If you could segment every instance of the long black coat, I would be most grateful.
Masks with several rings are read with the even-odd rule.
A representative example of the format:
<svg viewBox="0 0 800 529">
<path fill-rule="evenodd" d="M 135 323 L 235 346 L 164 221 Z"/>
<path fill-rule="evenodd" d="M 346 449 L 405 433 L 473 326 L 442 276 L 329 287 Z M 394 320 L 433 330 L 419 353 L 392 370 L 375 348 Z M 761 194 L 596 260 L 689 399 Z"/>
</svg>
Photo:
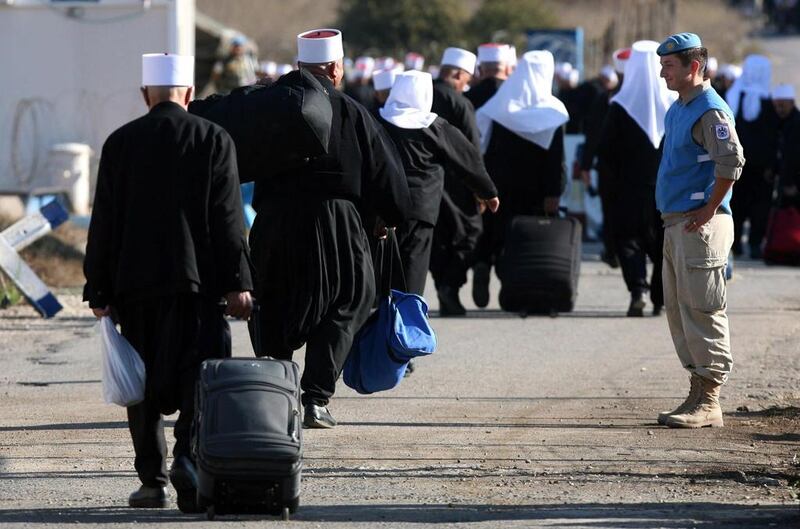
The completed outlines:
<svg viewBox="0 0 800 529">
<path fill-rule="evenodd" d="M 465 97 L 471 102 L 476 111 L 480 108 L 494 96 L 504 81 L 501 79 L 493 77 L 489 77 L 482 80 L 465 93 Z"/>
<path fill-rule="evenodd" d="M 456 169 L 459 177 L 463 178 L 463 184 L 473 193 L 484 200 L 497 196 L 497 189 L 485 169 L 478 149 L 456 128 L 439 116 L 429 127 L 418 129 L 403 129 L 382 119 L 382 123 L 393 140 L 400 154 L 411 194 L 412 204 L 410 218 L 423 221 L 435 225 L 438 217 L 444 184 L 445 166 L 451 166 Z"/>
<path fill-rule="evenodd" d="M 242 208 L 234 145 L 228 134 L 217 125 L 188 113 L 175 103 L 166 102 L 157 105 L 146 115 L 125 125 L 110 135 L 103 147 L 93 212 L 89 232 L 84 270 L 87 280 L 83 297 L 93 308 L 150 297 L 167 296 L 179 293 L 198 293 L 214 300 L 228 292 L 252 289 L 243 224 Z"/>
<path fill-rule="evenodd" d="M 611 103 L 604 124 L 598 146 L 598 153 L 608 174 L 608 181 L 612 198 L 623 207 L 634 205 L 639 201 L 646 199 L 650 202 L 654 200 L 657 175 L 661 157 L 661 149 L 654 146 L 648 137 L 623 107 L 616 103 Z"/>
<path fill-rule="evenodd" d="M 303 165 L 256 179 L 253 205 L 257 213 L 250 237 L 254 265 L 257 271 L 256 294 L 260 299 L 265 354 L 284 356 L 308 340 L 307 359 L 316 366 L 328 366 L 323 357 L 333 355 L 340 370 L 354 336 L 366 319 L 374 300 L 375 284 L 367 233 L 361 219 L 378 215 L 393 227 L 405 221 L 411 208 L 411 199 L 399 156 L 390 138 L 367 110 L 347 95 L 335 89 L 329 79 L 318 77 L 328 92 L 333 114 L 328 154 L 308 159 Z M 330 394 L 338 372 L 324 384 L 324 393 Z"/>
</svg>

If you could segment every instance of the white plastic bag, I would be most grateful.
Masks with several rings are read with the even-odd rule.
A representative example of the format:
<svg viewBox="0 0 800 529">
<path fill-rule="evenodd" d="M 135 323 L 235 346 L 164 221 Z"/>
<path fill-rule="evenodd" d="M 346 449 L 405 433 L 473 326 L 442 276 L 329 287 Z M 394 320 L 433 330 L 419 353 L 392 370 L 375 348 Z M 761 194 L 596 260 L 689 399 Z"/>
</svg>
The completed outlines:
<svg viewBox="0 0 800 529">
<path fill-rule="evenodd" d="M 102 383 L 104 400 L 109 404 L 115 404 L 126 407 L 140 403 L 144 400 L 145 384 L 145 366 L 140 356 L 125 338 L 119 333 L 110 317 L 102 317 L 97 327 L 100 343 L 103 367 Z"/>
</svg>

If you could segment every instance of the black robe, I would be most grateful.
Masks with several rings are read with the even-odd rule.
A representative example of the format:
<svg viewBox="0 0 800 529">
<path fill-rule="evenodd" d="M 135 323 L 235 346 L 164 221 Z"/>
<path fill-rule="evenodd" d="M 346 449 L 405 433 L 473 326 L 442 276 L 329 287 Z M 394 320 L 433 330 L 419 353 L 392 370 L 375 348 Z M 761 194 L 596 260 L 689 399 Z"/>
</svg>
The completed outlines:
<svg viewBox="0 0 800 529">
<path fill-rule="evenodd" d="M 329 94 L 333 115 L 328 154 L 310 158 L 298 167 L 255 180 L 253 207 L 258 211 L 250 238 L 256 277 L 256 295 L 261 305 L 259 316 L 261 339 L 259 354 L 291 359 L 292 352 L 306 343 L 306 366 L 302 381 L 304 403 L 326 404 L 334 392 L 336 383 L 355 336 L 368 317 L 375 298 L 375 281 L 367 234 L 362 223 L 363 216 L 377 214 L 392 227 L 406 221 L 411 204 L 408 187 L 396 149 L 384 130 L 364 107 L 333 87 L 331 81 L 319 77 Z"/>
<path fill-rule="evenodd" d="M 612 259 L 616 254 L 613 230 L 613 218 L 614 214 L 612 205 L 613 191 L 610 186 L 608 171 L 605 167 L 602 158 L 598 152 L 600 142 L 602 138 L 604 124 L 610 105 L 610 99 L 617 91 L 610 92 L 604 89 L 598 82 L 598 91 L 596 97 L 591 103 L 583 119 L 583 128 L 585 136 L 585 141 L 580 152 L 579 164 L 581 169 L 588 171 L 596 167 L 598 174 L 598 191 L 600 196 L 603 220 L 602 231 L 603 250 L 608 259 Z"/>
<path fill-rule="evenodd" d="M 401 259 L 405 272 L 407 292 L 422 294 L 429 266 L 434 224 L 438 221 L 441 200 L 443 195 L 445 166 L 453 167 L 471 192 L 484 200 L 497 196 L 497 190 L 485 169 L 478 149 L 457 129 L 442 118 L 438 116 L 428 128 L 408 129 L 398 127 L 382 119 L 383 124 L 399 151 L 411 194 L 412 204 L 409 219 L 416 222 L 408 222 L 398 227 L 398 240 L 400 247 Z M 393 283 L 395 288 L 402 287 L 397 283 Z"/>
<path fill-rule="evenodd" d="M 791 186 L 800 187 L 800 112 L 795 108 L 790 115 L 784 122 L 781 128 L 780 141 L 780 160 L 779 173 L 780 183 L 782 187 L 789 187 Z M 800 208 L 800 196 L 782 197 L 782 204 L 790 204 Z"/>
<path fill-rule="evenodd" d="M 745 120 L 741 109 L 733 109 L 736 114 L 736 131 L 747 159 L 731 199 L 731 207 L 734 226 L 734 237 L 733 250 L 736 255 L 742 252 L 741 244 L 745 221 L 749 219 L 750 225 L 748 240 L 751 257 L 760 258 L 762 241 L 766 232 L 772 198 L 774 173 L 777 163 L 780 121 L 770 100 L 764 97 L 761 101 L 761 111 L 758 117 L 752 121 Z M 744 93 L 740 99 L 744 101 Z"/>
<path fill-rule="evenodd" d="M 613 242 L 629 292 L 633 295 L 643 294 L 649 290 L 653 306 L 664 306 L 661 274 L 663 253 L 663 224 L 655 202 L 655 187 L 661 156 L 661 148 L 656 148 L 645 133 L 622 106 L 612 103 L 607 114 L 598 146 L 598 155 L 602 160 L 608 183 L 607 189 L 612 217 L 608 219 L 614 227 Z M 652 281 L 648 284 L 646 266 L 648 256 L 653 264 Z"/>
<path fill-rule="evenodd" d="M 494 77 L 488 77 L 483 79 L 463 95 L 471 102 L 476 111 L 493 97 L 504 81 L 504 80 Z"/>
<path fill-rule="evenodd" d="M 235 149 L 230 136 L 217 125 L 188 113 L 175 103 L 160 103 L 144 116 L 125 125 L 110 135 L 103 147 L 84 267 L 87 280 L 83 297 L 93 308 L 116 304 L 121 301 L 184 293 L 198 293 L 210 299 L 218 299 L 227 292 L 249 290 L 252 286 L 247 258 Z"/>
<path fill-rule="evenodd" d="M 348 84 L 345 88 L 344 93 L 360 104 L 369 111 L 374 112 L 377 107 L 377 102 L 375 98 L 375 91 L 370 82 L 366 84 Z"/>
<path fill-rule="evenodd" d="M 84 267 L 87 280 L 83 297 L 93 307 L 113 306 L 123 334 L 144 360 L 146 371 L 145 401 L 128 408 L 128 420 L 136 454 L 135 466 L 143 485 L 162 486 L 167 484 L 166 466 L 167 450 L 160 415 L 181 411 L 175 427 L 175 456 L 191 457 L 189 443 L 197 370 L 204 359 L 231 356 L 230 330 L 218 302 L 226 292 L 252 290 L 234 145 L 228 134 L 219 126 L 188 113 L 175 103 L 159 103 L 146 115 L 111 133 L 103 147 Z"/>
<path fill-rule="evenodd" d="M 494 248 L 495 215 L 487 210 L 482 216 L 482 231 L 477 243 L 474 258 L 474 263 L 482 263 L 491 268 L 494 260 Z M 497 92 L 504 81 L 501 79 L 490 77 L 482 80 L 469 91 L 465 94 L 475 107 L 476 111 L 488 102 Z"/>
<path fill-rule="evenodd" d="M 473 194 L 464 184 L 455 167 L 448 165 L 445 169 L 445 177 L 444 192 L 441 205 L 441 220 L 435 228 L 435 238 L 431 261 L 433 274 L 438 287 L 447 286 L 457 289 L 466 282 L 466 272 L 472 264 L 482 228 L 481 216 Z M 432 111 L 460 130 L 469 141 L 479 149 L 480 139 L 473 107 L 469 100 L 444 81 L 437 79 L 434 83 L 434 91 Z"/>
<path fill-rule="evenodd" d="M 505 234 L 512 218 L 517 215 L 542 215 L 544 211 L 544 200 L 548 197 L 560 197 L 566 185 L 566 176 L 564 160 L 563 126 L 556 131 L 549 148 L 545 149 L 521 137 L 497 122 L 493 122 L 490 141 L 484 156 L 487 169 L 498 189 L 501 205 L 495 218 L 495 226 L 492 243 L 493 254 L 496 258 L 503 247 Z"/>
</svg>

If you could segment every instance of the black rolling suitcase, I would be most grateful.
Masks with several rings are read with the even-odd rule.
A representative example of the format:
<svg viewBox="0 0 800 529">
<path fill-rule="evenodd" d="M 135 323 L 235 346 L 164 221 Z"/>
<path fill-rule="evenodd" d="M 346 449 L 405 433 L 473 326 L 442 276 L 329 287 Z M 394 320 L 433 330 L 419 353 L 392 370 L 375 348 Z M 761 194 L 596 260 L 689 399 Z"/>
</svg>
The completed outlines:
<svg viewBox="0 0 800 529">
<path fill-rule="evenodd" d="M 576 218 L 566 218 L 527 216 L 516 216 L 512 220 L 507 233 L 503 251 L 498 262 L 498 273 L 501 283 L 499 302 L 502 310 L 527 314 L 552 314 L 572 311 L 576 302 L 581 255 L 581 224 Z"/>
<path fill-rule="evenodd" d="M 285 519 L 298 508 L 302 465 L 302 433 L 298 366 L 294 362 L 262 358 L 230 358 L 209 360 L 202 364 L 197 390 L 193 445 L 198 477 L 198 505 L 206 510 L 209 520 L 218 514 L 257 513 L 280 515 Z"/>
</svg>

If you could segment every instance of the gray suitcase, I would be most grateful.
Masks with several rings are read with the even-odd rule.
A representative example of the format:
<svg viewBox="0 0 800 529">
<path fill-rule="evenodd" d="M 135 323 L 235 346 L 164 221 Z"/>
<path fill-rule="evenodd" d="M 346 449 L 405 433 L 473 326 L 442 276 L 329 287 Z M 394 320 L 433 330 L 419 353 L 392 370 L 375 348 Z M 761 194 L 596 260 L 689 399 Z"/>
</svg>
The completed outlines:
<svg viewBox="0 0 800 529">
<path fill-rule="evenodd" d="M 218 514 L 257 513 L 280 515 L 285 519 L 298 508 L 302 465 L 302 433 L 298 366 L 294 362 L 264 358 L 229 358 L 203 361 L 198 382 L 193 448 L 198 474 L 198 505 L 206 510 L 209 520 Z"/>
</svg>

